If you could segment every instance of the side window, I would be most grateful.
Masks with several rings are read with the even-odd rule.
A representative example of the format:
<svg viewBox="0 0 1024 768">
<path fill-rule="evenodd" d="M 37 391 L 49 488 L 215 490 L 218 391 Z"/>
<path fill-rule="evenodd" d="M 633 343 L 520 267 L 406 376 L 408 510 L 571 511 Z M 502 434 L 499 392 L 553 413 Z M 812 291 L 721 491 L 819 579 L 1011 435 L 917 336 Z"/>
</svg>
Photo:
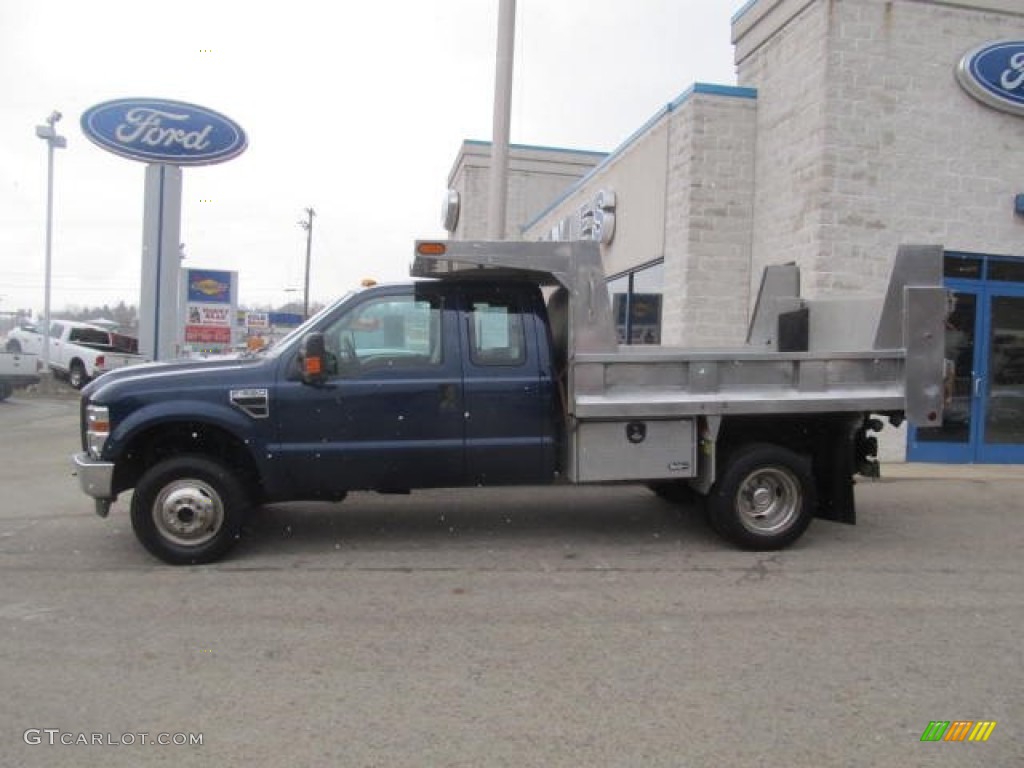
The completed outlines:
<svg viewBox="0 0 1024 768">
<path fill-rule="evenodd" d="M 72 328 L 69 333 L 69 341 L 75 343 L 101 345 L 105 345 L 109 344 L 109 335 L 104 331 L 96 329 L 77 327 L 79 328 Z"/>
<path fill-rule="evenodd" d="M 523 318 L 516 300 L 497 297 L 491 297 L 485 300 L 471 300 L 469 304 L 470 320 L 470 356 L 473 363 L 480 366 L 518 366 L 526 362 L 526 351 Z"/>
<path fill-rule="evenodd" d="M 372 299 L 353 308 L 327 328 L 324 333 L 327 350 L 334 358 L 328 372 L 343 375 L 355 375 L 366 370 L 388 368 L 418 368 L 442 365 L 441 310 L 440 300 L 435 297 L 391 296 Z"/>
<path fill-rule="evenodd" d="M 62 335 L 63 327 L 62 323 L 53 322 L 55 323 L 51 323 L 50 330 L 49 334 L 50 338 L 58 338 Z"/>
</svg>

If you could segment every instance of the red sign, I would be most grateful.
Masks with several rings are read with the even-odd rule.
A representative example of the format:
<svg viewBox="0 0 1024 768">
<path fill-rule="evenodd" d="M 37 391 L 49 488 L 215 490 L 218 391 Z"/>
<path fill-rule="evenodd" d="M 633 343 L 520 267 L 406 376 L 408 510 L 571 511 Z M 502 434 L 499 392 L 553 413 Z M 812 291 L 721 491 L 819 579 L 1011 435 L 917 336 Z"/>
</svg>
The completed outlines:
<svg viewBox="0 0 1024 768">
<path fill-rule="evenodd" d="M 185 343 L 206 343 L 231 344 L 231 327 L 186 325 L 185 328 Z"/>
</svg>

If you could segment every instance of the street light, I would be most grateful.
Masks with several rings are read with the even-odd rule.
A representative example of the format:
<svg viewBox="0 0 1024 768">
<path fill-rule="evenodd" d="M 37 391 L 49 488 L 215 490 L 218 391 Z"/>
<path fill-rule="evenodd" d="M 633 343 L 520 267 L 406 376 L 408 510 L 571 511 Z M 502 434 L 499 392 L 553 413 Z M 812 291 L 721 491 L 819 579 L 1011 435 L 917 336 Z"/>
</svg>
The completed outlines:
<svg viewBox="0 0 1024 768">
<path fill-rule="evenodd" d="M 52 237 L 53 183 L 54 149 L 66 147 L 66 138 L 57 134 L 55 124 L 62 118 L 62 114 L 55 110 L 46 118 L 46 125 L 35 126 L 36 136 L 47 142 L 48 148 L 47 181 L 47 199 L 44 296 L 43 341 L 42 356 L 43 370 L 49 373 L 50 347 L 49 335 L 50 323 L 51 273 Z"/>
<path fill-rule="evenodd" d="M 303 306 L 303 320 L 308 319 L 309 315 L 309 288 L 310 266 L 311 248 L 313 224 L 313 219 L 316 214 L 314 208 L 311 207 L 304 209 L 307 216 L 306 220 L 299 220 L 298 225 L 307 231 L 305 266 L 304 293 Z"/>
</svg>

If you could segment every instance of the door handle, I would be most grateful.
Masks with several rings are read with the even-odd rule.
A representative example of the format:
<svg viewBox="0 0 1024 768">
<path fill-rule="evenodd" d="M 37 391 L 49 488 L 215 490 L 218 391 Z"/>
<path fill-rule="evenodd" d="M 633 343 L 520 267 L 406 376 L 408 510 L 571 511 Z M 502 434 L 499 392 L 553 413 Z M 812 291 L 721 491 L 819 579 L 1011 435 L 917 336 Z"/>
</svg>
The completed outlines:
<svg viewBox="0 0 1024 768">
<path fill-rule="evenodd" d="M 439 386 L 439 401 L 441 410 L 452 410 L 458 408 L 458 389 L 455 384 L 446 383 Z"/>
<path fill-rule="evenodd" d="M 976 376 L 974 380 L 974 397 L 982 397 L 983 392 L 985 377 L 981 376 Z"/>
</svg>

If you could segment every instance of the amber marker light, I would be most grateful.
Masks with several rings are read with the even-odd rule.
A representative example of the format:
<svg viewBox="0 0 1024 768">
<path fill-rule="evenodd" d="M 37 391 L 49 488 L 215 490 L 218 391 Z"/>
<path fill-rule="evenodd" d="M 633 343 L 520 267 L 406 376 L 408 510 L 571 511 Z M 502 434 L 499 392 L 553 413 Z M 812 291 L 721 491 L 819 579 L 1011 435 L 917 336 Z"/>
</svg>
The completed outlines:
<svg viewBox="0 0 1024 768">
<path fill-rule="evenodd" d="M 417 244 L 417 252 L 419 255 L 430 256 L 441 256 L 446 254 L 446 245 L 442 242 L 431 241 L 427 242 L 421 242 Z"/>
</svg>

